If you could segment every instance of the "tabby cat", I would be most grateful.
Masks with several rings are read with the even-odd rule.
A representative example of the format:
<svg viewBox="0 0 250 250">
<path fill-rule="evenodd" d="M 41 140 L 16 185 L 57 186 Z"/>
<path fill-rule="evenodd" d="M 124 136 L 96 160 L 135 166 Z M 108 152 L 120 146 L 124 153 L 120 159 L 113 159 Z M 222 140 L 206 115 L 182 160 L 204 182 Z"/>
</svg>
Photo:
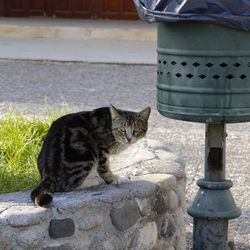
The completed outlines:
<svg viewBox="0 0 250 250">
<path fill-rule="evenodd" d="M 48 131 L 38 158 L 38 167 L 41 178 L 40 184 L 31 193 L 31 198 L 34 203 L 42 207 L 48 207 L 53 198 L 52 193 L 57 192 L 70 191 L 80 187 L 85 178 L 93 168 L 96 168 L 97 172 L 106 183 L 118 183 L 118 177 L 111 172 L 109 165 L 109 155 L 118 153 L 145 136 L 148 126 L 148 120 L 151 109 L 148 107 L 138 113 L 129 111 L 125 111 L 112 107 L 104 107 L 90 111 L 69 114 L 61 117 L 54 122 Z"/>
</svg>

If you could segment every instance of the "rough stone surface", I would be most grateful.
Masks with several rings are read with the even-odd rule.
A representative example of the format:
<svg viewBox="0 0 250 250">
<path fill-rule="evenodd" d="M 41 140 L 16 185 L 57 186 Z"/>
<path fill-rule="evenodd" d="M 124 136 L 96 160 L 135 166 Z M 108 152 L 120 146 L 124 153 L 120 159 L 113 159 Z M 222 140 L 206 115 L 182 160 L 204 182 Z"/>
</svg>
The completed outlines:
<svg viewBox="0 0 250 250">
<path fill-rule="evenodd" d="M 166 174 L 154 174 L 152 179 L 152 175 L 133 176 L 130 178 L 133 180 L 138 180 L 136 181 L 143 180 L 145 181 L 157 183 L 157 185 L 163 187 L 167 190 L 173 189 L 176 185 L 176 177 L 172 175 L 169 175 L 169 178 L 166 178 Z"/>
<path fill-rule="evenodd" d="M 111 185 L 101 184 L 99 176 L 93 175 L 89 178 L 90 183 L 100 183 L 100 185 L 66 193 L 56 193 L 50 208 L 46 209 L 37 207 L 30 201 L 29 192 L 0 195 L 0 203 L 2 208 L 0 214 L 0 241 L 6 249 L 25 250 L 29 249 L 44 250 L 115 250 L 119 249 L 142 250 L 154 250 L 185 249 L 185 232 L 183 210 L 181 204 L 184 204 L 184 195 L 177 190 L 185 190 L 185 177 L 184 166 L 177 163 L 171 155 L 171 160 L 161 159 L 156 155 L 154 146 L 161 150 L 165 148 L 159 143 L 152 140 L 143 140 L 130 148 L 126 154 L 112 159 L 114 168 L 114 173 L 120 176 L 130 178 L 130 180 L 125 179 L 120 185 Z M 133 167 L 123 162 L 126 157 Z M 145 162 L 142 155 L 136 154 L 141 151 L 145 154 Z M 164 161 L 167 162 L 164 169 Z M 117 168 L 120 162 L 121 167 Z"/>
<path fill-rule="evenodd" d="M 136 201 L 138 205 L 140 210 L 140 214 L 143 216 L 149 215 L 151 211 L 151 202 L 150 198 L 139 199 L 135 198 L 135 202 Z"/>
<path fill-rule="evenodd" d="M 128 201 L 120 207 L 116 207 L 112 209 L 110 214 L 112 223 L 119 231 L 124 231 L 134 225 L 140 217 L 138 204 L 134 201 Z"/>
<path fill-rule="evenodd" d="M 83 215 L 83 216 L 79 221 L 79 229 L 82 230 L 90 230 L 94 228 L 95 228 L 103 223 L 104 219 L 101 215 L 97 214 L 93 214 L 91 215 Z"/>
<path fill-rule="evenodd" d="M 0 204 L 0 214 L 4 211 L 10 207 L 11 206 L 6 206 L 5 204 L 5 206 Z"/>
<path fill-rule="evenodd" d="M 0 240 L 0 244 L 1 248 L 0 249 L 9 250 L 11 249 L 11 247 L 9 243 L 10 242 L 8 242 L 4 240 Z"/>
<path fill-rule="evenodd" d="M 22 231 L 16 236 L 16 241 L 18 246 L 22 248 L 20 249 L 28 249 L 30 248 L 35 249 L 40 247 L 42 242 L 45 240 L 46 236 L 46 232 L 44 231 L 40 231 L 39 228 L 35 228 L 30 227 L 28 230 Z"/>
<path fill-rule="evenodd" d="M 157 194 L 154 201 L 155 202 L 154 205 L 154 211 L 159 214 L 163 214 L 167 211 L 167 207 L 166 203 L 165 198 L 166 197 L 162 196 L 162 193 L 157 193 Z"/>
<path fill-rule="evenodd" d="M 68 243 L 64 244 L 62 244 L 55 246 L 51 246 L 41 249 L 44 250 L 75 250 L 75 248 L 73 247 Z"/>
<path fill-rule="evenodd" d="M 139 230 L 139 236 L 137 245 L 137 249 L 151 249 L 156 246 L 158 236 L 157 227 L 156 223 L 154 222 L 149 222 L 151 223 L 147 223 L 143 228 Z"/>
<path fill-rule="evenodd" d="M 32 210 L 30 210 L 30 207 L 17 206 L 13 206 L 3 212 L 0 216 L 1 217 L 5 217 L 5 218 L 10 225 L 14 227 L 21 227 L 35 225 L 39 224 L 42 217 L 45 216 L 46 211 L 47 213 L 46 209 L 40 208 L 38 207 Z"/>
<path fill-rule="evenodd" d="M 178 198 L 176 194 L 172 189 L 169 193 L 168 198 L 168 209 L 171 211 L 175 211 L 178 207 L 179 206 L 179 202 Z"/>
<path fill-rule="evenodd" d="M 118 242 L 113 235 L 106 232 L 102 232 L 98 234 L 100 235 L 95 235 L 90 243 L 88 247 L 88 249 L 93 249 L 114 250 L 118 249 L 121 247 Z"/>
<path fill-rule="evenodd" d="M 54 239 L 61 238 L 69 237 L 73 235 L 75 231 L 75 224 L 73 220 L 69 218 L 65 218 L 67 219 L 53 219 L 50 221 L 49 230 L 49 236 Z"/>
<path fill-rule="evenodd" d="M 185 203 L 182 201 L 185 201 L 185 190 L 182 185 L 178 185 L 175 190 L 178 197 L 179 204 L 181 204 L 181 206 L 183 209 L 183 211 L 185 207 Z"/>
</svg>

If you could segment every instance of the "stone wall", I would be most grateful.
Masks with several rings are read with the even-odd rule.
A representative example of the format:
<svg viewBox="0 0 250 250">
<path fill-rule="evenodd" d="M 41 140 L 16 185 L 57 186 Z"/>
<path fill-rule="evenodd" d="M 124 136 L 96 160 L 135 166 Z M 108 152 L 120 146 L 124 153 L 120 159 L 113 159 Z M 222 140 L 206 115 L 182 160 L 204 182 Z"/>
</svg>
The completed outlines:
<svg viewBox="0 0 250 250">
<path fill-rule="evenodd" d="M 19 250 L 19 249 L 68 250 L 76 249 L 83 250 L 98 250 L 133 249 L 150 250 L 171 249 L 184 250 L 186 241 L 183 211 L 184 207 L 185 180 L 184 165 L 180 158 L 155 141 L 143 141 L 111 161 L 115 165 L 114 172 L 131 180 L 124 180 L 120 185 L 111 185 L 101 184 L 101 180 L 94 176 L 90 177 L 90 183 L 100 184 L 72 192 L 55 194 L 53 202 L 50 208 L 46 209 L 34 206 L 29 199 L 29 192 L 15 193 L 0 196 L 0 249 Z"/>
</svg>

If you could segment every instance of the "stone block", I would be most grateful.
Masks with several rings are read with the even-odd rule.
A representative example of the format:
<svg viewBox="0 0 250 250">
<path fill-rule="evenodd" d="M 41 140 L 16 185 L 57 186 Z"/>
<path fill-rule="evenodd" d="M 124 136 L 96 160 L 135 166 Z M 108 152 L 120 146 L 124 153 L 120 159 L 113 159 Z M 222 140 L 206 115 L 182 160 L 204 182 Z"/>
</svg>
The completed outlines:
<svg viewBox="0 0 250 250">
<path fill-rule="evenodd" d="M 148 175 L 137 176 L 131 177 L 131 180 L 136 181 L 142 180 L 145 181 L 153 183 L 158 185 L 167 190 L 169 190 L 173 189 L 176 185 L 176 179 L 173 175 L 165 174 L 146 174 Z"/>
<path fill-rule="evenodd" d="M 173 220 L 170 218 L 169 217 L 167 221 L 166 219 L 164 226 L 162 226 L 161 231 L 161 235 L 166 238 L 170 240 L 168 241 L 170 241 L 175 233 L 176 230 Z"/>
<path fill-rule="evenodd" d="M 136 223 L 140 216 L 138 204 L 134 201 L 133 200 L 131 201 L 129 200 L 120 207 L 116 207 L 112 209 L 110 215 L 112 224 L 120 231 L 125 231 Z"/>
<path fill-rule="evenodd" d="M 44 217 L 47 212 L 47 210 L 43 208 L 38 207 L 20 206 L 13 206 L 8 209 L 3 212 L 2 211 L 1 218 L 7 219 L 6 220 L 11 226 L 16 227 L 20 227 L 31 226 L 39 224 L 41 219 Z"/>
<path fill-rule="evenodd" d="M 171 160 L 175 161 L 177 159 L 177 155 L 172 152 L 167 151 L 162 149 L 157 149 L 155 152 L 155 153 L 159 159 L 164 160 Z"/>
<path fill-rule="evenodd" d="M 10 207 L 11 207 L 9 204 L 9 206 L 2 204 L 0 204 L 0 214 L 6 210 Z"/>
<path fill-rule="evenodd" d="M 177 185 L 175 189 L 176 193 L 178 197 L 179 203 L 184 210 L 185 204 L 185 185 Z"/>
<path fill-rule="evenodd" d="M 133 196 L 133 198 L 139 198 L 139 199 L 151 196 L 152 195 L 153 195 L 156 189 L 156 185 L 154 183 L 147 181 L 143 180 L 143 178 L 137 179 L 132 178 L 130 182 L 123 183 L 118 186 L 120 190 L 125 190 L 123 191 L 129 192 L 130 196 L 130 200 Z"/>
<path fill-rule="evenodd" d="M 124 168 L 139 163 L 137 162 L 141 162 L 153 159 L 155 158 L 155 153 L 147 149 L 144 144 L 139 142 L 139 143 L 132 145 L 129 149 L 122 152 L 118 155 L 114 155 L 111 159 L 112 165 L 117 166 L 119 166 L 119 168 Z"/>
<path fill-rule="evenodd" d="M 137 198 L 135 199 L 138 205 L 140 210 L 140 214 L 143 216 L 146 216 L 150 214 L 151 212 L 152 214 L 151 198 L 143 198 L 139 199 Z"/>
<path fill-rule="evenodd" d="M 168 146 L 168 145 L 162 142 L 162 141 L 150 139 L 148 139 L 146 140 L 146 144 L 150 149 L 151 151 L 155 152 L 155 151 L 160 149 L 166 151 L 171 152 L 171 151 Z"/>
<path fill-rule="evenodd" d="M 46 236 L 44 231 L 42 230 L 36 229 L 32 229 L 32 226 L 29 230 L 21 231 L 17 237 L 17 245 L 23 248 L 20 249 L 38 249 L 38 247 L 40 247 Z"/>
<path fill-rule="evenodd" d="M 70 218 L 65 218 L 67 219 L 53 219 L 50 221 L 49 230 L 49 236 L 54 239 L 61 238 L 69 237 L 73 235 L 75 232 L 75 225 L 74 221 Z"/>
<path fill-rule="evenodd" d="M 102 232 L 100 233 L 93 236 L 95 237 L 91 237 L 91 241 L 87 249 L 92 250 L 112 250 L 123 249 L 119 243 L 118 242 L 118 241 L 114 236 L 107 232 Z"/>
<path fill-rule="evenodd" d="M 95 228 L 103 223 L 104 219 L 101 215 L 95 214 L 88 214 L 84 215 L 83 213 L 83 217 L 79 220 L 79 224 L 78 228 L 83 231 L 83 230 L 87 231 Z"/>
<path fill-rule="evenodd" d="M 167 206 L 165 198 L 165 194 L 162 193 L 164 192 L 159 191 L 157 192 L 156 193 L 156 194 L 154 198 L 154 211 L 159 214 L 163 214 L 166 213 L 167 209 Z"/>
<path fill-rule="evenodd" d="M 180 249 L 172 247 L 174 246 L 169 246 L 166 250 L 176 250 L 176 249 L 180 250 Z"/>
<path fill-rule="evenodd" d="M 172 212 L 176 210 L 179 206 L 179 200 L 177 195 L 175 191 L 171 190 L 168 195 L 168 199 L 167 204 L 169 211 Z"/>
<path fill-rule="evenodd" d="M 177 208 L 179 209 L 176 209 L 174 217 L 176 226 L 181 228 L 185 223 L 185 221 L 183 211 L 181 207 Z"/>
<path fill-rule="evenodd" d="M 168 218 L 165 217 L 165 218 L 160 221 L 159 230 L 160 237 L 167 237 L 168 235 L 168 230 L 169 222 Z"/>
<path fill-rule="evenodd" d="M 186 246 L 186 239 L 185 235 L 182 235 L 182 237 L 179 236 L 179 238 L 178 236 L 175 242 L 175 247 L 176 245 L 175 249 L 181 250 L 185 250 L 187 249 Z"/>
<path fill-rule="evenodd" d="M 156 245 L 157 241 L 158 234 L 157 229 L 156 223 L 154 222 L 148 222 L 144 227 L 139 230 L 139 235 L 137 244 L 137 248 L 135 249 L 142 250 L 147 249 L 151 249 Z"/>
</svg>

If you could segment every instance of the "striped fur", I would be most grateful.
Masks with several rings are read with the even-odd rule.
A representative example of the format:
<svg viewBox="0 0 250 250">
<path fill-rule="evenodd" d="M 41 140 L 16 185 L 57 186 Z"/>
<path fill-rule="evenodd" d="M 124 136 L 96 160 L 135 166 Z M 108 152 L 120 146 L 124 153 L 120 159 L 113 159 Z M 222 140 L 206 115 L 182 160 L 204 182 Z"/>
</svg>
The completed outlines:
<svg viewBox="0 0 250 250">
<path fill-rule="evenodd" d="M 80 187 L 82 183 L 93 167 L 95 167 L 100 175 L 106 183 L 116 183 L 117 178 L 111 171 L 109 165 L 109 155 L 118 153 L 146 135 L 150 111 L 149 107 L 140 112 L 123 111 L 112 106 L 97 109 L 92 111 L 69 114 L 61 117 L 53 123 L 48 132 L 38 158 L 38 167 L 41 178 L 40 184 L 31 193 L 31 198 L 34 203 L 43 207 L 48 207 L 52 200 L 52 194 L 55 192 L 61 192 L 70 191 Z"/>
</svg>

